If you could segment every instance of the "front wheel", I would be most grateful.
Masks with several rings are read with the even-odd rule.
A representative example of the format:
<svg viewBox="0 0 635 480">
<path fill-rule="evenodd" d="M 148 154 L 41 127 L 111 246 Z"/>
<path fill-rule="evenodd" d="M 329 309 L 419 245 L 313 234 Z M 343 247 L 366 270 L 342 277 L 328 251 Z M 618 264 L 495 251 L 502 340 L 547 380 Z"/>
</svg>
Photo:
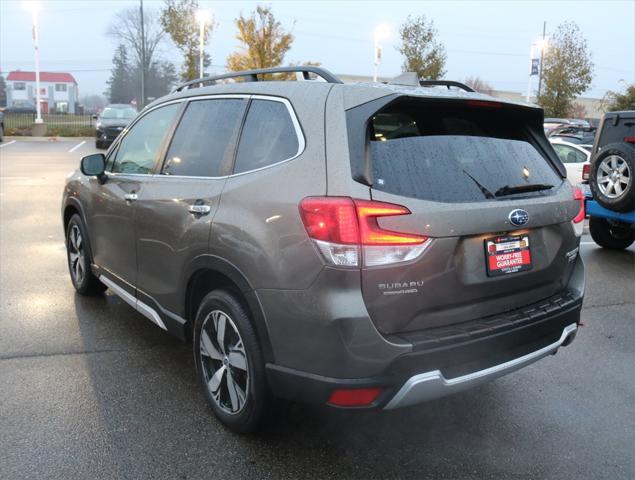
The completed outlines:
<svg viewBox="0 0 635 480">
<path fill-rule="evenodd" d="M 635 240 L 635 231 L 628 225 L 615 222 L 611 222 L 605 219 L 596 217 L 591 217 L 589 221 L 589 231 L 594 241 L 599 245 L 605 248 L 617 250 L 622 250 L 628 248 Z"/>
<path fill-rule="evenodd" d="M 193 345 L 196 368 L 206 399 L 216 417 L 231 430 L 241 433 L 253 432 L 262 421 L 268 402 L 268 395 L 265 378 L 264 363 L 257 336 L 247 311 L 234 293 L 226 290 L 216 290 L 208 294 L 202 301 L 196 316 Z"/>
<path fill-rule="evenodd" d="M 69 221 L 67 226 L 66 237 L 67 260 L 72 283 L 77 292 L 83 295 L 96 295 L 104 291 L 107 287 L 98 280 L 91 270 L 91 260 L 90 251 L 87 244 L 87 235 L 81 218 L 78 214 L 74 214 Z"/>
</svg>

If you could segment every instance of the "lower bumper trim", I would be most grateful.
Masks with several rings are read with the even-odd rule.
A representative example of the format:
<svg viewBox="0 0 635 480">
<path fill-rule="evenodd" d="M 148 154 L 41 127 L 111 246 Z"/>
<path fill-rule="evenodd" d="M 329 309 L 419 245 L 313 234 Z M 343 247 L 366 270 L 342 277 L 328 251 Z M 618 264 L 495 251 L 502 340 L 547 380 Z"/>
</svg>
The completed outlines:
<svg viewBox="0 0 635 480">
<path fill-rule="evenodd" d="M 557 351 L 559 347 L 570 343 L 577 330 L 577 324 L 571 324 L 564 328 L 559 340 L 540 349 L 525 355 L 488 368 L 450 379 L 446 379 L 439 369 L 415 375 L 408 379 L 385 407 L 385 409 L 394 409 L 413 405 L 464 390 L 517 370 Z"/>
</svg>

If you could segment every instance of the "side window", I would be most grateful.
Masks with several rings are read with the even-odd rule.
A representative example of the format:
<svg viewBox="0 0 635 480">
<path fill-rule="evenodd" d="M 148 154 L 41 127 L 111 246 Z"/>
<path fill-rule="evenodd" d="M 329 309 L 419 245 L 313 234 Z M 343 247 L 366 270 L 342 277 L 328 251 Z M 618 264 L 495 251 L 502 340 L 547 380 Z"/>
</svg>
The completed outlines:
<svg viewBox="0 0 635 480">
<path fill-rule="evenodd" d="M 292 119 L 286 105 L 278 101 L 262 100 L 255 99 L 251 103 L 243 129 L 238 149 L 234 173 L 238 173 L 257 169 L 289 159 L 296 155 L 299 149 L 298 137 L 296 133 Z"/>
<path fill-rule="evenodd" d="M 171 104 L 156 109 L 143 116 L 130 130 L 121 141 L 114 158 L 114 164 L 111 171 L 114 173 L 147 174 L 152 171 L 163 140 L 175 117 L 181 104 Z"/>
<path fill-rule="evenodd" d="M 586 156 L 581 152 L 573 148 L 566 145 L 557 144 L 553 144 L 555 150 L 563 163 L 584 163 L 586 160 Z"/>
<path fill-rule="evenodd" d="M 212 99 L 192 101 L 188 106 L 177 128 L 170 145 L 162 174 L 171 175 L 214 177 L 228 174 L 233 160 L 234 148 L 247 100 L 243 99 Z"/>
</svg>

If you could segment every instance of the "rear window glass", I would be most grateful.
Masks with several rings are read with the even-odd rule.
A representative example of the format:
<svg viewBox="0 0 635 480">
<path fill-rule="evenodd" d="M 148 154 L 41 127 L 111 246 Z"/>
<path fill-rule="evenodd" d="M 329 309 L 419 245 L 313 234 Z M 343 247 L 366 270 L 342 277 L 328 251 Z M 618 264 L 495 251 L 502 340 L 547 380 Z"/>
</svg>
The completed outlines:
<svg viewBox="0 0 635 480">
<path fill-rule="evenodd" d="M 456 106 L 429 108 L 421 101 L 412 101 L 395 103 L 373 117 L 370 123 L 370 149 L 375 189 L 399 195 L 441 202 L 465 202 L 482 201 L 511 196 L 531 196 L 546 195 L 563 181 L 551 165 L 532 144 L 528 130 L 521 120 L 509 113 L 492 108 Z M 533 185 L 537 191 L 530 191 Z"/>
<path fill-rule="evenodd" d="M 253 100 L 250 105 L 241 136 L 236 159 L 235 173 L 253 170 L 277 163 L 294 157 L 298 152 L 299 148 L 298 137 L 295 130 L 294 125 L 286 105 L 282 102 L 265 100 Z"/>
</svg>

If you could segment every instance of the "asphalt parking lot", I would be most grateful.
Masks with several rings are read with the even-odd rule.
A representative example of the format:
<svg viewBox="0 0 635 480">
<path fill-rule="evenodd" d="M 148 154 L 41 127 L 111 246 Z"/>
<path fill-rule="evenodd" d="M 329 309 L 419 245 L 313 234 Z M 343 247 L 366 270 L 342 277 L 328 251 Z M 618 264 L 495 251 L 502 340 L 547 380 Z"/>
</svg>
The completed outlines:
<svg viewBox="0 0 635 480">
<path fill-rule="evenodd" d="M 197 383 L 189 345 L 183 345 L 109 293 L 99 299 L 76 296 L 68 277 L 60 215 L 61 194 L 65 176 L 78 166 L 79 157 L 94 151 L 91 139 L 45 141 L 6 138 L 0 147 L 0 479 L 44 478 L 165 478 L 184 479 L 207 478 L 579 478 L 635 479 L 635 247 L 621 253 L 599 249 L 586 233 L 580 248 L 587 267 L 587 294 L 582 317 L 585 323 L 572 346 L 512 375 L 463 393 L 406 410 L 366 414 L 347 414 L 295 405 L 280 405 L 265 432 L 245 438 L 225 430 L 209 413 Z"/>
</svg>

